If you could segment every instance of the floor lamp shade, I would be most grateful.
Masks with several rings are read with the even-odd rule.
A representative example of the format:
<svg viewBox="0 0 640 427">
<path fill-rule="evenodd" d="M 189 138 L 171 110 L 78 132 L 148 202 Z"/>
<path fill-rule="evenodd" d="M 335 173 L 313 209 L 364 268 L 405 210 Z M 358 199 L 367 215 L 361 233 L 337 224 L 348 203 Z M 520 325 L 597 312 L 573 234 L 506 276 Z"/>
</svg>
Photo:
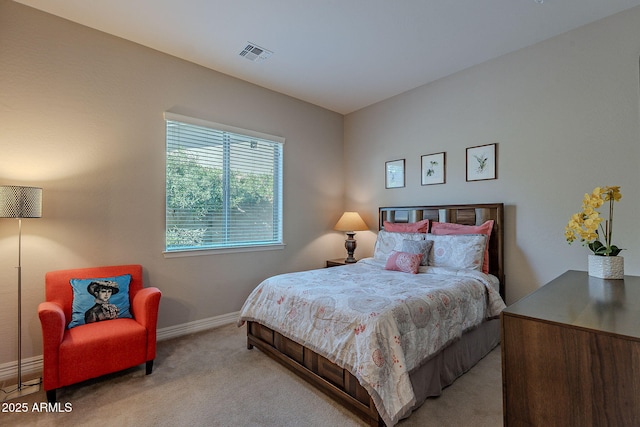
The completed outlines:
<svg viewBox="0 0 640 427">
<path fill-rule="evenodd" d="M 357 261 L 354 256 L 354 252 L 357 246 L 355 238 L 355 231 L 368 230 L 368 227 L 357 212 L 345 212 L 336 224 L 334 228 L 336 230 L 346 232 L 347 238 L 345 241 L 345 247 L 349 256 L 345 260 L 346 263 L 353 263 Z"/>
<path fill-rule="evenodd" d="M 35 187 L 15 186 L 0 186 L 0 218 L 40 218 L 42 215 L 42 188 Z"/>
</svg>

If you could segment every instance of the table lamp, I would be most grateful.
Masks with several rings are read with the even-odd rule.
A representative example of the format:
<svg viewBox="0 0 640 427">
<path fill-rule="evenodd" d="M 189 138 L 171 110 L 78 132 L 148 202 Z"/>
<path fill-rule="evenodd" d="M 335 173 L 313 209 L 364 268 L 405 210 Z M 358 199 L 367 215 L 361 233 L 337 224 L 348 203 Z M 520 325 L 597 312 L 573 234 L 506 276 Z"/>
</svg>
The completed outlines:
<svg viewBox="0 0 640 427">
<path fill-rule="evenodd" d="M 346 263 L 354 263 L 357 261 L 354 257 L 354 252 L 357 246 L 356 240 L 354 239 L 355 231 L 369 230 L 366 224 L 357 212 L 345 212 L 333 228 L 338 231 L 342 231 L 346 232 L 347 238 L 345 241 L 345 247 L 349 256 L 345 260 Z"/>
</svg>

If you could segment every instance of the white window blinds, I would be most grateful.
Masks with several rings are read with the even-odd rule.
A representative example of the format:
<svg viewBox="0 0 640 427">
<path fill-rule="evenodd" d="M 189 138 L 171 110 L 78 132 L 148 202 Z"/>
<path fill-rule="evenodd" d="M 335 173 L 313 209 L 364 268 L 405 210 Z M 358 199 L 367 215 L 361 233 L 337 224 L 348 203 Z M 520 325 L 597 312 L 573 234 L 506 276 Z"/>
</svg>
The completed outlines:
<svg viewBox="0 0 640 427">
<path fill-rule="evenodd" d="M 168 113 L 166 113 L 166 252 L 206 249 L 249 247 L 282 244 L 282 172 L 284 139 L 277 137 Z"/>
</svg>

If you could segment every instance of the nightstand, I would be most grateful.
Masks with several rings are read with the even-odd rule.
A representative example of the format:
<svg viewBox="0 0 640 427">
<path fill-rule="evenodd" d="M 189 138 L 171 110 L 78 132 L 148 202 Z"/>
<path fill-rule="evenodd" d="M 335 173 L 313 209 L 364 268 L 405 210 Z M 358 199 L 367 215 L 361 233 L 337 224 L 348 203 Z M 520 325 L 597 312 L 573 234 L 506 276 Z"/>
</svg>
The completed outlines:
<svg viewBox="0 0 640 427">
<path fill-rule="evenodd" d="M 327 268 L 331 267 L 347 265 L 351 265 L 351 263 L 347 264 L 345 261 L 346 258 L 336 258 L 338 259 L 334 259 L 328 260 L 326 262 L 326 266 Z"/>
</svg>

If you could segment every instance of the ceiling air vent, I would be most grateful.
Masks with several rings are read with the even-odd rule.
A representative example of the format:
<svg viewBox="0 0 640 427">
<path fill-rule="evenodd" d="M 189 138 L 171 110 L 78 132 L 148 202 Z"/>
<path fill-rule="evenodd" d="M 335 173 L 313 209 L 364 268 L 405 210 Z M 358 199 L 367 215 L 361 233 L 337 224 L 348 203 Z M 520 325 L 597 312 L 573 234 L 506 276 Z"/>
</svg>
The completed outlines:
<svg viewBox="0 0 640 427">
<path fill-rule="evenodd" d="M 255 62 L 259 62 L 264 60 L 270 57 L 273 53 L 273 52 L 258 46 L 250 42 L 249 41 L 244 48 L 239 54 L 239 55 L 248 59 Z"/>
</svg>

